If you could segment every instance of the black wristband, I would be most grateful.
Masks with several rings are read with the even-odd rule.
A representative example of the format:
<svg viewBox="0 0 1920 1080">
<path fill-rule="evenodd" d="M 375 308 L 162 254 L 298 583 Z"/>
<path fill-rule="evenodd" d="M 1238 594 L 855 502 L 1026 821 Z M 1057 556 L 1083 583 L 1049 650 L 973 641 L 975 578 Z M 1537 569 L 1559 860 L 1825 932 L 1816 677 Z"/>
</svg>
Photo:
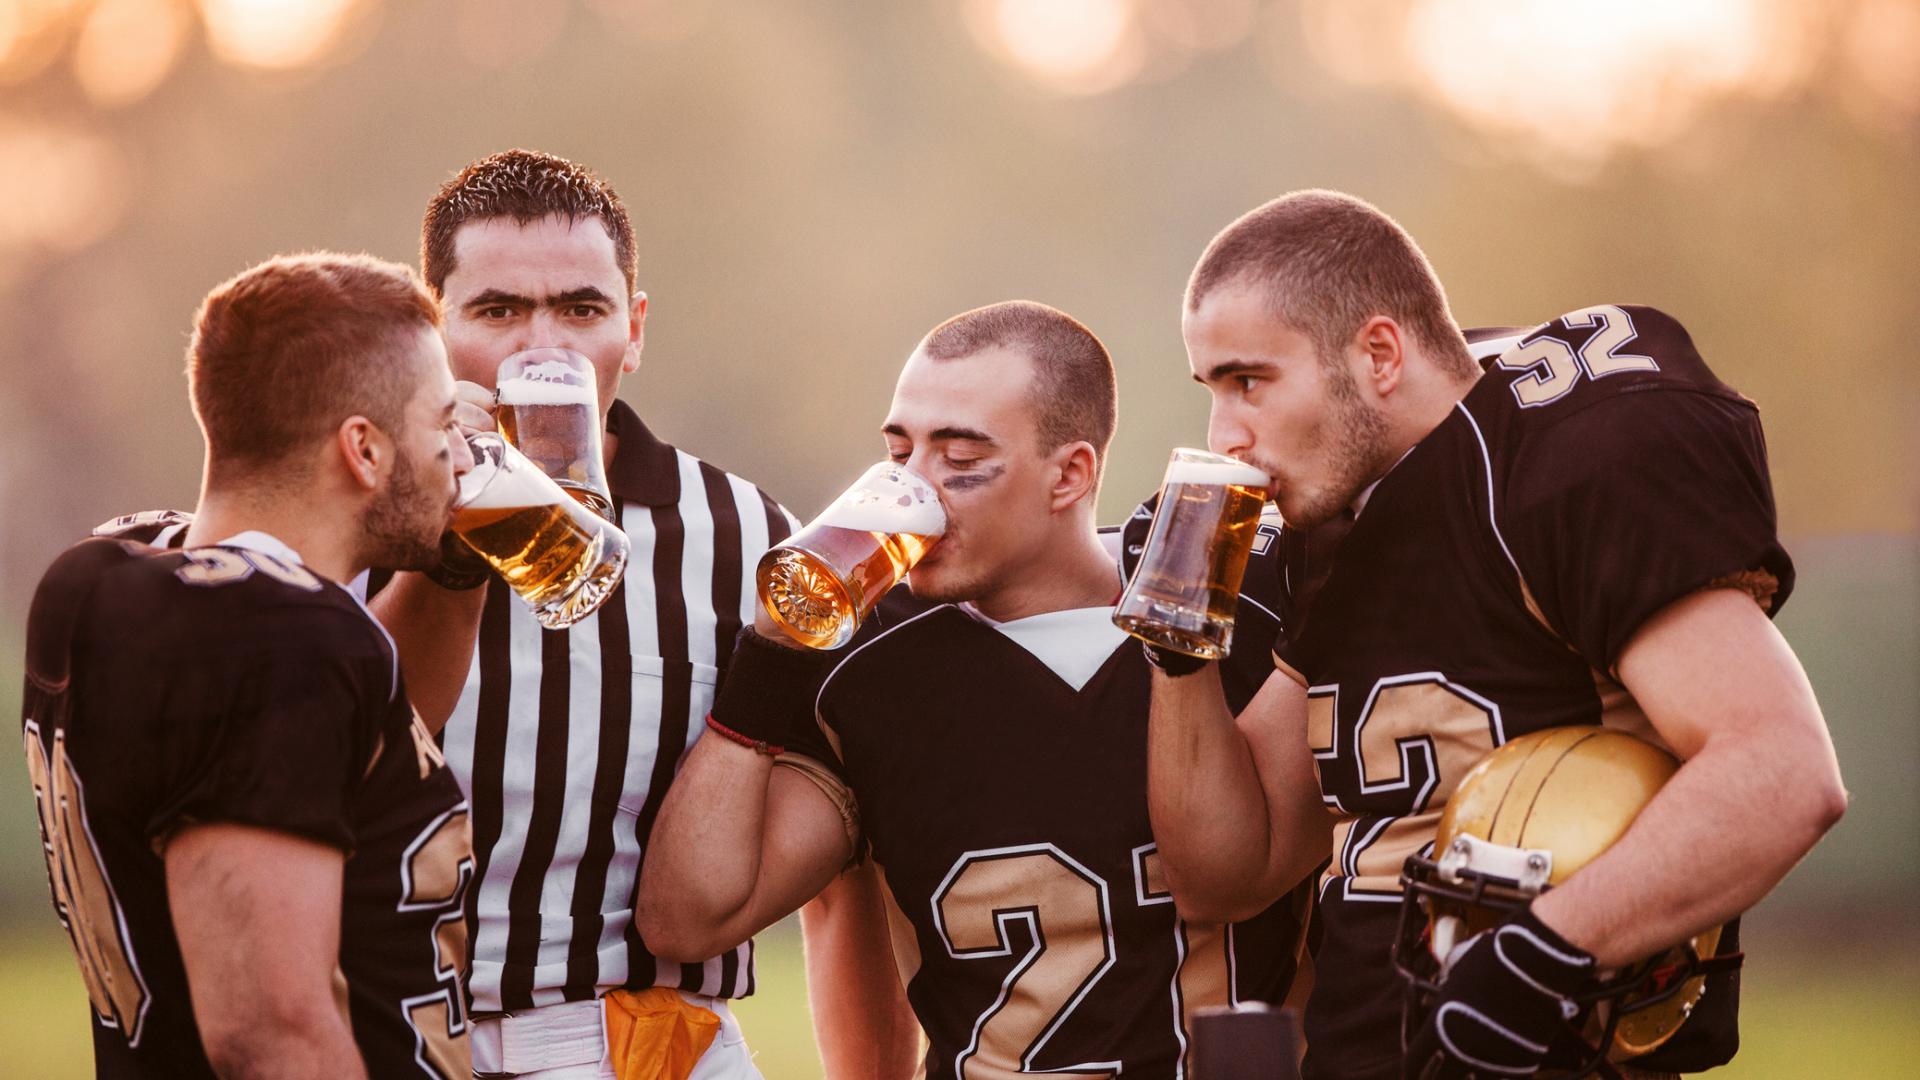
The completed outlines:
<svg viewBox="0 0 1920 1080">
<path fill-rule="evenodd" d="M 839 654 L 781 645 L 768 640 L 747 626 L 738 633 L 731 663 L 711 709 L 712 718 L 728 729 L 743 736 L 779 747 L 805 743 L 789 734 L 808 731 L 815 725 L 815 702 L 821 687 L 839 659 Z"/>
<path fill-rule="evenodd" d="M 1193 674 L 1203 669 L 1210 661 L 1148 642 L 1142 641 L 1143 649 L 1149 663 L 1169 677 L 1176 678 Z"/>
<path fill-rule="evenodd" d="M 472 590 L 485 584 L 492 573 L 487 561 L 449 529 L 442 536 L 440 546 L 440 559 L 434 566 L 424 572 L 427 578 L 442 588 L 454 591 Z"/>
</svg>

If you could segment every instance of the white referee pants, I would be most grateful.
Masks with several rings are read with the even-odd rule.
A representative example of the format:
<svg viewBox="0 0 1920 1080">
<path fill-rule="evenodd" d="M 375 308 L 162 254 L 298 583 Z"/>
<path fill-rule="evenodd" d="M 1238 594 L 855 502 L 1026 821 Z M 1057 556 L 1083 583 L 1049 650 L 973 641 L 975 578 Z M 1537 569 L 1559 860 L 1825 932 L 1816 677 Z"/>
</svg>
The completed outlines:
<svg viewBox="0 0 1920 1080">
<path fill-rule="evenodd" d="M 608 1050 L 604 1001 L 562 1003 L 519 1012 L 507 1017 L 476 1021 L 470 1027 L 470 1043 L 475 1076 L 513 1077 L 517 1080 L 616 1080 Z M 688 1080 L 762 1080 L 726 999 L 680 993 L 685 1002 L 713 1011 L 721 1021 L 721 1029 L 694 1068 Z"/>
</svg>

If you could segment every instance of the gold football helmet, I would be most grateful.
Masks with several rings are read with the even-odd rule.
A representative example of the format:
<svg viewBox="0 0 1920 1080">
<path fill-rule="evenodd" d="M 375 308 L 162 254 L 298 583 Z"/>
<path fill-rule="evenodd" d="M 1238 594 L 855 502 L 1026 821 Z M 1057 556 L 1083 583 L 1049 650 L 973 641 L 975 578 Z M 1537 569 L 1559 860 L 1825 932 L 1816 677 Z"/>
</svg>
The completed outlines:
<svg viewBox="0 0 1920 1080">
<path fill-rule="evenodd" d="M 1401 879 L 1404 891 L 1393 961 L 1407 983 L 1402 1040 L 1418 1029 L 1452 957 L 1476 935 L 1495 926 L 1594 860 L 1618 839 L 1679 766 L 1671 755 L 1630 735 L 1598 727 L 1558 727 L 1521 736 L 1494 751 L 1464 776 L 1442 815 L 1430 856 L 1409 856 Z M 1596 988 L 1576 998 L 1581 1007 L 1561 1044 L 1579 1051 L 1581 1062 L 1568 1075 L 1615 1074 L 1609 1065 L 1649 1053 L 1674 1035 L 1704 993 L 1707 973 L 1739 964 L 1739 954 L 1714 959 L 1722 928 L 1717 927 L 1656 956 L 1603 976 Z"/>
</svg>

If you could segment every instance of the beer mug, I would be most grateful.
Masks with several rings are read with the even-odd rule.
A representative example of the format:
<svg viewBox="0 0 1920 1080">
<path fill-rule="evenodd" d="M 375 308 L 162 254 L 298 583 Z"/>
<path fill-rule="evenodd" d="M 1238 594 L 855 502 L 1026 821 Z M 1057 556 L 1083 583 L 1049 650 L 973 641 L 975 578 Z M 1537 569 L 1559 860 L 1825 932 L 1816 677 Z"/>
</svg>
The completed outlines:
<svg viewBox="0 0 1920 1080">
<path fill-rule="evenodd" d="M 1174 450 L 1148 537 L 1135 573 L 1117 605 L 1113 619 L 1121 629 L 1148 642 L 1210 661 L 1228 655 L 1239 591 L 1270 481 L 1265 471 L 1235 459 L 1199 450 L 1183 448 Z"/>
<path fill-rule="evenodd" d="M 624 532 L 577 501 L 498 433 L 479 433 L 468 438 L 476 465 L 462 478 L 451 529 L 489 563 L 511 589 L 529 605 L 538 623 L 550 629 L 564 629 L 591 614 L 611 595 L 625 572 L 630 544 Z"/>
<path fill-rule="evenodd" d="M 843 646 L 878 602 L 919 561 L 945 531 L 945 511 L 932 485 L 915 473 L 891 461 L 874 466 L 804 529 L 771 549 L 759 561 L 756 576 L 759 599 L 768 613 L 795 642 L 818 650 Z"/>
<path fill-rule="evenodd" d="M 529 349 L 507 357 L 498 369 L 496 384 L 496 421 L 503 436 L 568 493 L 608 520 L 613 518 L 611 495 L 604 469 L 603 438 L 595 372 L 587 358 L 564 348 Z"/>
</svg>

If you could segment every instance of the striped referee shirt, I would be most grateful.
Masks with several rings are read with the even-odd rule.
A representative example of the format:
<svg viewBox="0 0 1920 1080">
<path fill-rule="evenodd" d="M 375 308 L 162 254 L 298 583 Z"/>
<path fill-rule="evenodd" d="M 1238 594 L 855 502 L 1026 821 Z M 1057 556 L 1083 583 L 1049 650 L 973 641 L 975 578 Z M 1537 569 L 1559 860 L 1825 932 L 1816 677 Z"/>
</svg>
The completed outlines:
<svg viewBox="0 0 1920 1080">
<path fill-rule="evenodd" d="M 744 997 L 754 990 L 753 942 L 700 964 L 682 964 L 654 958 L 633 927 L 635 892 L 647 838 L 680 758 L 700 735 L 739 627 L 752 616 L 754 567 L 765 548 L 792 532 L 796 520 L 759 488 L 656 439 L 626 403 L 613 403 L 608 430 L 619 439 L 607 474 L 619 522 L 631 540 L 630 562 L 620 587 L 597 613 L 564 631 L 543 630 L 505 588 L 489 588 L 469 679 L 442 735 L 447 760 L 470 799 L 476 879 L 467 896 L 472 1007 L 477 1015 L 593 998 L 611 988 L 662 986 L 719 997 Z"/>
</svg>

